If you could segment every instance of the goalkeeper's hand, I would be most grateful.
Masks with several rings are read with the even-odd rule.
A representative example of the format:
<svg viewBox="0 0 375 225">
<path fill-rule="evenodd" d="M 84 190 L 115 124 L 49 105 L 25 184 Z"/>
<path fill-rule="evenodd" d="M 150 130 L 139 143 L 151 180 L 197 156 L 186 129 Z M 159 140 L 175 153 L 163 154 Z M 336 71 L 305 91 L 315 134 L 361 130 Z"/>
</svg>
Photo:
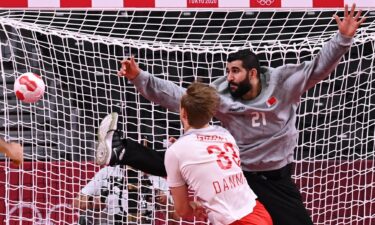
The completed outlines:
<svg viewBox="0 0 375 225">
<path fill-rule="evenodd" d="M 356 5 L 354 4 L 353 4 L 349 14 L 348 5 L 345 5 L 344 17 L 341 21 L 340 16 L 336 15 L 333 16 L 337 22 L 340 33 L 344 35 L 349 37 L 353 37 L 356 32 L 356 31 L 361 24 L 365 21 L 366 17 L 362 17 L 360 20 L 361 12 L 363 11 L 359 10 L 355 15 L 355 9 Z"/>
<path fill-rule="evenodd" d="M 119 76 L 123 77 L 123 76 L 131 80 L 135 79 L 139 74 L 140 73 L 140 69 L 134 58 L 134 56 L 133 56 L 129 59 L 121 61 L 121 68 L 119 72 L 118 73 Z"/>
</svg>

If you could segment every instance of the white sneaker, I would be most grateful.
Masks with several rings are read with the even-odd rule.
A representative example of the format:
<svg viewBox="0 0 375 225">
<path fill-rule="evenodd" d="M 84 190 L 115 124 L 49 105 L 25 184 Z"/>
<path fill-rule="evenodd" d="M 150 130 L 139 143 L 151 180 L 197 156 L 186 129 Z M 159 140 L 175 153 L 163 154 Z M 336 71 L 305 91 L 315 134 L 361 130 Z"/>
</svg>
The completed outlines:
<svg viewBox="0 0 375 225">
<path fill-rule="evenodd" d="M 111 163 L 111 159 L 116 152 L 113 152 L 112 147 L 112 145 L 113 135 L 117 128 L 118 117 L 117 113 L 113 112 L 105 117 L 100 124 L 98 131 L 98 142 L 96 150 L 96 164 L 101 165 L 110 165 Z"/>
</svg>

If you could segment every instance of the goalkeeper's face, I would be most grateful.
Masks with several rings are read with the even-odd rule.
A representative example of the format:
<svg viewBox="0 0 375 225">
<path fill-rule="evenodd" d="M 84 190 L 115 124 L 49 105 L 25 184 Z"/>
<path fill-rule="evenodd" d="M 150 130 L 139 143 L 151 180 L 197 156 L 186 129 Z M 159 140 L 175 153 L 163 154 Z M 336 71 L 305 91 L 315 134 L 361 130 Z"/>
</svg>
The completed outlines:
<svg viewBox="0 0 375 225">
<path fill-rule="evenodd" d="M 228 87 L 229 91 L 233 98 L 240 98 L 247 93 L 253 89 L 253 88 L 250 81 L 250 75 L 252 71 L 253 70 L 248 70 L 243 67 L 242 65 L 242 61 L 238 60 L 234 60 L 236 61 L 229 62 L 227 65 L 227 75 Z"/>
</svg>

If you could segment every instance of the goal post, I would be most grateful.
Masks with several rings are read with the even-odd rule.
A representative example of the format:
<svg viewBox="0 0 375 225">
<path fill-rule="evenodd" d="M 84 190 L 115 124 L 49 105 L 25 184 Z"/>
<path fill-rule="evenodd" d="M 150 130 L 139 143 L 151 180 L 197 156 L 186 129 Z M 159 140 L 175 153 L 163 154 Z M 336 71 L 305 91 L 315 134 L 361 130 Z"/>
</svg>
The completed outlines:
<svg viewBox="0 0 375 225">
<path fill-rule="evenodd" d="M 118 112 L 122 131 L 126 136 L 161 151 L 165 149 L 165 140 L 172 136 L 179 136 L 182 132 L 178 114 L 169 111 L 144 99 L 126 79 L 117 76 L 121 60 L 133 55 L 141 68 L 156 76 L 184 87 L 196 80 L 209 83 L 224 75 L 226 58 L 232 52 L 246 48 L 250 49 L 259 55 L 262 66 L 275 67 L 290 63 L 300 63 L 311 59 L 319 52 L 323 45 L 337 33 L 337 26 L 332 16 L 335 12 L 342 16 L 342 9 L 286 8 L 276 9 L 276 1 L 239 1 L 235 4 L 248 4 L 264 2 L 272 2 L 273 8 L 257 9 L 240 6 L 233 8 L 219 8 L 230 1 L 209 1 L 218 4 L 209 8 L 161 8 L 148 9 L 163 3 L 157 1 L 142 1 L 149 6 L 137 6 L 137 1 L 108 1 L 108 4 L 130 4 L 131 9 L 103 9 L 98 8 L 86 9 L 81 5 L 79 9 L 6 9 L 0 10 L 0 50 L 1 92 L 0 103 L 3 107 L 0 116 L 1 126 L 0 135 L 8 140 L 18 141 L 23 144 L 25 152 L 25 165 L 16 168 L 5 159 L 0 165 L 0 218 L 6 224 L 51 224 L 78 224 L 80 215 L 92 220 L 93 215 L 72 208 L 73 200 L 100 168 L 93 164 L 97 129 L 101 120 L 110 112 Z M 298 109 L 297 127 L 299 132 L 298 145 L 295 151 L 295 173 L 293 177 L 300 188 L 304 202 L 315 224 L 319 225 L 336 224 L 375 224 L 374 176 L 375 102 L 374 52 L 375 38 L 375 10 L 364 7 L 364 15 L 368 18 L 355 35 L 352 46 L 331 75 L 304 94 Z M 153 180 L 140 172 L 126 167 L 125 180 L 128 191 L 128 212 L 123 224 L 165 224 L 172 221 L 171 204 L 162 205 L 155 200 L 157 195 L 155 183 L 163 183 L 163 180 Z M 25 104 L 17 100 L 13 92 L 13 81 L 25 71 L 40 74 L 46 84 L 46 91 L 43 98 L 35 104 Z M 185 222 L 175 220 L 175 224 L 205 224 L 194 220 Z M 188 0 L 185 6 L 169 6 L 174 7 L 183 7 L 202 2 Z M 71 1 L 55 1 L 64 4 L 76 4 Z M 0 3 L 0 7 L 25 7 L 21 6 L 5 6 Z M 62 5 L 48 5 L 49 8 L 58 7 Z"/>
</svg>

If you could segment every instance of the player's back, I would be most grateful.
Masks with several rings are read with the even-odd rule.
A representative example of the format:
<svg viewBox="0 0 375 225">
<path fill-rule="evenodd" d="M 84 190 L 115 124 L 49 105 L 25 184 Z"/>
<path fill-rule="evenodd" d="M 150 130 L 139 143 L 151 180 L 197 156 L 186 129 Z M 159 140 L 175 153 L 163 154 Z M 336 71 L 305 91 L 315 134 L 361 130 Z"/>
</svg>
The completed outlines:
<svg viewBox="0 0 375 225">
<path fill-rule="evenodd" d="M 255 205 L 256 196 L 249 187 L 240 167 L 238 148 L 235 143 L 234 139 L 227 130 L 218 126 L 211 126 L 201 129 L 191 129 L 184 134 L 179 140 L 168 149 L 168 151 L 173 151 L 178 160 L 181 173 L 189 187 L 195 194 L 206 208 L 210 221 L 216 224 L 229 224 L 234 221 L 239 219 L 250 213 Z"/>
</svg>

